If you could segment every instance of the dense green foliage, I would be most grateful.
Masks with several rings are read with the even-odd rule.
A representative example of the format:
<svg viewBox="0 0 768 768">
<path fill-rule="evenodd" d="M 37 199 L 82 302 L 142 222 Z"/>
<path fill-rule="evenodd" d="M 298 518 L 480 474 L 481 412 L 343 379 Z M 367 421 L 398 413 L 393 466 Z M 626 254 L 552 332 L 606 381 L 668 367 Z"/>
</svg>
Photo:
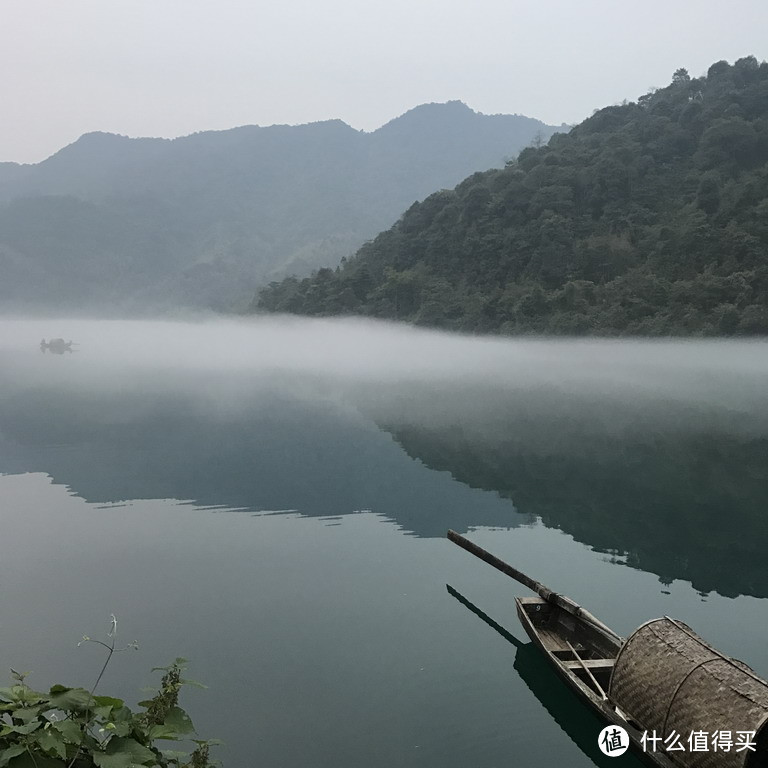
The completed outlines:
<svg viewBox="0 0 768 768">
<path fill-rule="evenodd" d="M 396 224 L 364 247 L 338 270 L 321 269 L 310 279 L 289 278 L 260 292 L 255 309 L 313 315 L 358 314 L 473 332 L 587 334 L 768 334 L 768 65 L 748 56 L 731 66 L 722 61 L 712 65 L 705 77 L 691 78 L 685 70 L 677 70 L 670 85 L 641 97 L 637 102 L 604 108 L 566 134 L 555 134 L 546 146 L 525 148 L 505 169 L 473 174 L 451 191 L 440 191 L 408 209 Z"/>
<path fill-rule="evenodd" d="M 151 699 L 141 702 L 142 712 L 134 713 L 120 699 L 97 695 L 84 689 L 54 685 L 47 694 L 33 690 L 25 683 L 25 675 L 13 672 L 14 682 L 10 687 L 0 688 L 0 768 L 134 768 L 138 766 L 150 766 L 158 768 L 207 768 L 210 764 L 208 756 L 210 742 L 198 741 L 192 754 L 159 750 L 156 740 L 177 740 L 190 737 L 194 730 L 191 720 L 178 705 L 179 690 L 187 682 L 181 677 L 184 661 L 178 658 L 173 665 L 161 669 L 164 673 L 159 690 Z"/>
<path fill-rule="evenodd" d="M 548 138 L 554 129 L 525 116 L 478 114 L 459 102 L 420 106 L 368 134 L 336 120 L 298 126 L 244 127 L 174 139 L 135 139 L 102 133 L 88 134 L 41 163 L 33 165 L 0 164 L 0 301 L 7 308 L 66 308 L 125 311 L 190 306 L 229 311 L 248 306 L 258 286 L 291 272 L 306 273 L 326 263 L 335 264 L 393 221 L 410 204 L 442 186 L 452 186 L 477 168 L 501 167 L 538 133 Z"/>
</svg>

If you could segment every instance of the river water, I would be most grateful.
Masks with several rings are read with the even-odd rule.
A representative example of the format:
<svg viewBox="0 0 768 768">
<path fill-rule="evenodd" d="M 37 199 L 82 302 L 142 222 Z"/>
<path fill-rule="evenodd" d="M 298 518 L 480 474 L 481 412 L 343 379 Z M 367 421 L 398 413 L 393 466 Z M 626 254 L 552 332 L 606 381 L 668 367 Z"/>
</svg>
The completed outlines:
<svg viewBox="0 0 768 768">
<path fill-rule="evenodd" d="M 761 342 L 638 342 L 475 339 L 351 321 L 98 322 L 48 319 L 0 321 L 0 667 L 31 670 L 30 684 L 43 688 L 57 682 L 89 687 L 104 660 L 96 645 L 76 646 L 81 636 L 103 637 L 114 612 L 121 642 L 139 641 L 140 649 L 115 655 L 99 690 L 135 703 L 156 679 L 149 670 L 180 655 L 191 659 L 190 675 L 209 685 L 182 697 L 200 734 L 225 741 L 217 751 L 225 766 L 438 767 L 617 765 L 596 749 L 600 724 L 554 676 L 518 626 L 512 598 L 527 591 L 444 539 L 452 527 L 539 580 L 576 599 L 623 635 L 651 617 L 667 614 L 684 620 L 712 643 L 768 677 L 768 522 L 768 345 Z M 40 352 L 40 338 L 74 339 L 73 353 Z"/>
</svg>

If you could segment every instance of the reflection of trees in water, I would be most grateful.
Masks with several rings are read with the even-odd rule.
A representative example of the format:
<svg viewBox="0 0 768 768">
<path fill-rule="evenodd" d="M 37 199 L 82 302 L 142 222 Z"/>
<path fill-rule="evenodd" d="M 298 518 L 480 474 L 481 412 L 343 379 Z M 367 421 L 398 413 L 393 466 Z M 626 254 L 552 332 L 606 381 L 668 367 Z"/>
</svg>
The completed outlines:
<svg viewBox="0 0 768 768">
<path fill-rule="evenodd" d="M 715 591 L 727 596 L 739 595 L 768 596 L 768 569 L 764 566 L 768 544 L 768 440 L 728 435 L 669 431 L 612 435 L 589 432 L 577 433 L 540 423 L 535 435 L 528 429 L 489 429 L 489 433 L 458 427 L 399 427 L 392 432 L 406 451 L 434 469 L 449 471 L 455 478 L 475 488 L 497 491 L 501 496 L 512 499 L 521 512 L 540 516 L 545 525 L 559 528 L 597 550 L 625 557 L 628 565 L 657 574 L 665 584 L 677 578 L 689 581 L 701 592 Z"/>
<path fill-rule="evenodd" d="M 515 526 L 540 516 L 546 525 L 558 528 L 600 551 L 620 554 L 630 566 L 658 574 L 662 581 L 689 580 L 698 590 L 768 597 L 768 570 L 764 565 L 768 542 L 768 442 L 759 423 L 751 437 L 736 437 L 760 419 L 731 411 L 700 410 L 680 405 L 666 410 L 638 402 L 600 400 L 599 405 L 542 395 L 480 393 L 476 386 L 467 392 L 415 391 L 360 406 L 369 418 L 383 424 L 407 453 L 359 414 L 325 400 L 292 397 L 288 392 L 259 393 L 248 406 L 227 411 L 202 398 L 171 393 L 80 393 L 30 391 L 0 395 L 0 472 L 44 471 L 91 502 L 115 502 L 130 499 L 172 498 L 250 510 L 298 509 L 305 515 L 336 515 L 370 507 L 420 536 L 443 536 L 449 526 L 463 532 L 473 526 Z M 475 494 L 435 472 L 426 472 L 420 464 L 449 473 L 464 485 L 499 493 Z"/>
<path fill-rule="evenodd" d="M 286 394 L 262 393 L 247 407 L 217 410 L 205 399 L 175 394 L 86 394 L 30 392 L 0 399 L 0 472 L 45 472 L 91 503 L 112 503 L 135 499 L 186 499 L 203 506 L 221 506 L 249 511 L 294 510 L 305 516 L 340 515 L 367 508 L 390 519 L 417 536 L 442 537 L 449 526 L 465 532 L 469 525 L 513 527 L 531 521 L 516 513 L 512 504 L 491 494 L 477 494 L 411 460 L 389 436 L 357 414 L 323 401 L 304 401 Z"/>
</svg>

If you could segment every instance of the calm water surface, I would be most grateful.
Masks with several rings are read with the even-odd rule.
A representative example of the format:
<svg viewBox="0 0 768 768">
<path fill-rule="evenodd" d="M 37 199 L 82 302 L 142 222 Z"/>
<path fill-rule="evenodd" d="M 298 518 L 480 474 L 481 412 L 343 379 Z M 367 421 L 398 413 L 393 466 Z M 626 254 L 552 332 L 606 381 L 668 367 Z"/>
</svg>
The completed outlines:
<svg viewBox="0 0 768 768">
<path fill-rule="evenodd" d="M 141 650 L 116 656 L 102 687 L 135 702 L 153 679 L 148 669 L 182 655 L 192 660 L 191 675 L 209 684 L 208 691 L 189 690 L 185 701 L 201 734 L 225 740 L 219 751 L 225 766 L 457 766 L 581 766 L 622 764 L 599 757 L 596 740 L 601 724 L 572 697 L 531 646 L 517 623 L 512 598 L 525 590 L 443 539 L 450 526 L 542 581 L 582 602 L 623 635 L 650 617 L 668 614 L 685 620 L 711 642 L 767 675 L 768 541 L 767 346 L 760 343 L 645 344 L 484 341 L 353 323 L 107 323 L 37 320 L 0 322 L 0 666 L 32 670 L 31 684 L 91 684 L 103 660 L 96 646 L 75 647 L 81 635 L 100 636 L 115 612 L 122 641 L 139 640 Z M 39 338 L 62 335 L 80 342 L 72 355 L 41 354 Z"/>
</svg>

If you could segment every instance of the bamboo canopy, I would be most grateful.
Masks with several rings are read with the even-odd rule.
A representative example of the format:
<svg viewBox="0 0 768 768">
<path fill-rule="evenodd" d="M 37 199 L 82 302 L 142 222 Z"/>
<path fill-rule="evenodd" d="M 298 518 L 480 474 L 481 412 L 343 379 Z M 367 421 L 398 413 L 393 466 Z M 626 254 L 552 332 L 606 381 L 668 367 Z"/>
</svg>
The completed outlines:
<svg viewBox="0 0 768 768">
<path fill-rule="evenodd" d="M 685 750 L 668 753 L 677 763 L 692 768 L 754 768 L 768 764 L 768 684 L 743 663 L 725 656 L 711 647 L 682 622 L 665 617 L 645 623 L 627 639 L 616 660 L 610 683 L 609 699 L 642 728 L 667 740 L 676 731 Z M 746 750 L 714 751 L 710 743 L 708 751 L 690 751 L 688 739 L 691 732 L 706 732 L 711 740 L 713 732 L 730 732 L 735 746 L 738 732 L 756 732 L 751 740 L 757 744 L 757 752 Z"/>
</svg>

